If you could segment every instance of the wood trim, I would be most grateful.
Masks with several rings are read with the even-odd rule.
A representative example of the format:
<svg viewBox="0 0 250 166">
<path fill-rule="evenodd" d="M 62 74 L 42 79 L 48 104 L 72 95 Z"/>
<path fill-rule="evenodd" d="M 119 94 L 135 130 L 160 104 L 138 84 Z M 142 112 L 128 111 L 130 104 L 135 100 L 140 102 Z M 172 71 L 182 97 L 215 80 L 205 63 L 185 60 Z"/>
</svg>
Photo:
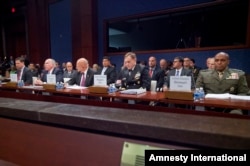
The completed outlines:
<svg viewBox="0 0 250 166">
<path fill-rule="evenodd" d="M 98 44 L 97 35 L 97 1 L 95 0 L 88 0 L 84 1 L 80 0 L 75 0 L 71 2 L 72 20 L 72 48 L 73 52 L 72 55 L 73 62 L 77 62 L 77 59 L 84 57 L 89 60 L 89 64 L 97 63 L 98 59 L 98 49 L 97 42 Z"/>
</svg>

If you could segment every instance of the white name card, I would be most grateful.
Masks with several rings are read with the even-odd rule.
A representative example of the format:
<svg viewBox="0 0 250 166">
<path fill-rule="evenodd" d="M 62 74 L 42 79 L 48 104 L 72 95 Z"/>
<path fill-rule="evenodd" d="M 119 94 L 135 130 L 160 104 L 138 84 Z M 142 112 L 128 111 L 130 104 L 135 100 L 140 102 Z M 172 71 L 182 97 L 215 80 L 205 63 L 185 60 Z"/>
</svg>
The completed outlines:
<svg viewBox="0 0 250 166">
<path fill-rule="evenodd" d="M 47 83 L 50 84 L 56 84 L 56 75 L 54 74 L 47 74 Z"/>
<path fill-rule="evenodd" d="M 191 76 L 170 76 L 170 88 L 169 88 L 170 90 L 185 91 L 190 91 L 191 89 Z"/>
<path fill-rule="evenodd" d="M 18 82 L 17 78 L 17 74 L 10 74 L 10 78 L 11 82 Z"/>
<path fill-rule="evenodd" d="M 107 75 L 94 75 L 94 85 L 103 86 L 107 86 Z"/>
</svg>

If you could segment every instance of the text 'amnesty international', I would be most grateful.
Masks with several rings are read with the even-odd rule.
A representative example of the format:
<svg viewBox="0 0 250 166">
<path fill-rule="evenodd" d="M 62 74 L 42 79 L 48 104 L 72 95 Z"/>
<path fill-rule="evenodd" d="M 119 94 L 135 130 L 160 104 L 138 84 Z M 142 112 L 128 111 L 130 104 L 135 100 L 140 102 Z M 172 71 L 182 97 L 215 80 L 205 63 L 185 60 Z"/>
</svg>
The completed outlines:
<svg viewBox="0 0 250 166">
<path fill-rule="evenodd" d="M 244 151 L 232 151 L 224 152 L 226 151 L 221 152 L 215 151 L 216 152 L 210 151 L 190 151 L 186 150 L 182 151 L 169 150 L 171 151 L 163 150 L 146 150 L 145 153 L 145 166 L 158 165 L 161 163 L 170 164 L 177 164 L 177 163 L 185 165 L 193 164 L 198 165 L 202 165 L 204 166 L 205 163 L 218 163 L 222 164 L 227 162 L 234 163 L 234 165 L 248 165 L 248 153 Z"/>
</svg>

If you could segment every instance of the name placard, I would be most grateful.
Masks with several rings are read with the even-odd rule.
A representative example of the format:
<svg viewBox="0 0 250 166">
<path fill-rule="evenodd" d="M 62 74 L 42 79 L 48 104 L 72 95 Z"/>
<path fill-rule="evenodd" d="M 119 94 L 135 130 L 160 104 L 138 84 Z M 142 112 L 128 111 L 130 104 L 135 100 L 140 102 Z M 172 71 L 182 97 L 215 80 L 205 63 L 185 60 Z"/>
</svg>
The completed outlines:
<svg viewBox="0 0 250 166">
<path fill-rule="evenodd" d="M 47 83 L 50 84 L 56 84 L 56 75 L 54 74 L 47 74 Z"/>
<path fill-rule="evenodd" d="M 170 76 L 170 88 L 168 89 L 172 90 L 185 91 L 190 91 L 191 89 L 191 76 Z"/>
<path fill-rule="evenodd" d="M 94 75 L 94 85 L 103 86 L 107 86 L 107 75 Z"/>
<path fill-rule="evenodd" d="M 18 81 L 17 78 L 17 74 L 10 74 L 10 78 L 11 82 L 17 82 Z"/>
</svg>

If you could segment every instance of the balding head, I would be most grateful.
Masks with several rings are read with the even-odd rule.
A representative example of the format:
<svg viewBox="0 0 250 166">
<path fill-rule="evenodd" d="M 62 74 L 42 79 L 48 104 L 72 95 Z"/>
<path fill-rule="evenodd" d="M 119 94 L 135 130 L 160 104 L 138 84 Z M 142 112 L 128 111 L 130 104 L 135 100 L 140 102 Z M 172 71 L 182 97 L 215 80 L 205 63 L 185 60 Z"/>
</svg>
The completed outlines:
<svg viewBox="0 0 250 166">
<path fill-rule="evenodd" d="M 44 65 L 44 69 L 47 71 L 49 71 L 53 69 L 54 67 L 55 69 L 56 64 L 55 60 L 50 58 L 48 59 L 46 59 Z"/>
<path fill-rule="evenodd" d="M 89 67 L 88 60 L 84 58 L 81 58 L 77 60 L 76 67 L 77 71 L 83 73 L 81 72 L 85 72 L 88 68 Z"/>
<path fill-rule="evenodd" d="M 228 66 L 230 61 L 229 59 L 229 55 L 227 53 L 223 52 L 220 52 L 216 54 L 214 58 L 215 58 L 215 68 L 216 70 L 221 72 L 225 70 Z"/>
<path fill-rule="evenodd" d="M 168 66 L 167 61 L 165 59 L 161 59 L 159 63 L 160 64 L 160 68 L 163 70 L 165 70 Z"/>
</svg>

